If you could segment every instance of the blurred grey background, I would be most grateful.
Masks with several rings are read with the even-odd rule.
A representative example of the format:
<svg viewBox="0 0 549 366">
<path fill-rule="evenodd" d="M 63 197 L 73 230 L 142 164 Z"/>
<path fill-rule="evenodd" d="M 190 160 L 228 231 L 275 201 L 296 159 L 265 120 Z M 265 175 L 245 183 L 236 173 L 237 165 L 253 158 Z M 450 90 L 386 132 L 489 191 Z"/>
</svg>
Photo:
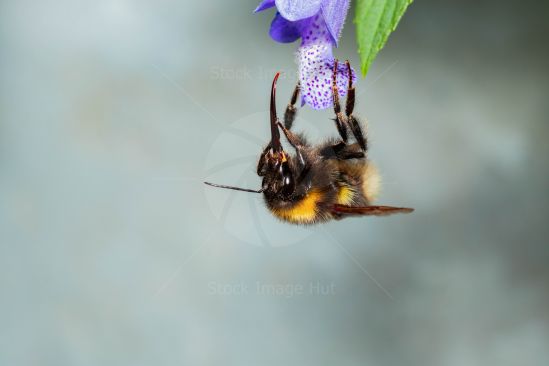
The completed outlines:
<svg viewBox="0 0 549 366">
<path fill-rule="evenodd" d="M 352 219 L 307 229 L 277 223 L 263 208 L 260 197 L 204 188 L 202 179 L 257 188 L 260 181 L 254 174 L 256 156 L 268 133 L 267 114 L 269 83 L 276 69 L 285 72 L 279 83 L 279 109 L 283 108 L 295 83 L 294 45 L 275 44 L 267 35 L 273 11 L 251 15 L 257 1 L 153 1 L 141 0 L 51 1 L 3 0 L 0 5 L 0 365 L 544 365 L 549 361 L 549 207 L 548 6 L 539 1 L 415 1 L 366 78 L 359 81 L 358 114 L 368 118 L 372 156 L 385 178 L 381 203 L 416 207 L 415 214 L 383 218 Z M 296 127 L 318 137 L 335 134 L 330 112 L 302 109 Z M 358 65 L 351 13 L 336 56 Z"/>
</svg>

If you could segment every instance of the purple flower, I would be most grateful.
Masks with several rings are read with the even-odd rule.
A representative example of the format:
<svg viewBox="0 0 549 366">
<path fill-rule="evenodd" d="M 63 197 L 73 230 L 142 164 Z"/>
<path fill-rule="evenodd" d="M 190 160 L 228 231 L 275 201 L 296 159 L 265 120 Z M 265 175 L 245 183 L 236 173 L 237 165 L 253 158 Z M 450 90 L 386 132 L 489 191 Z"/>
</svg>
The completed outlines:
<svg viewBox="0 0 549 366">
<path fill-rule="evenodd" d="M 301 86 L 302 104 L 306 103 L 315 109 L 324 109 L 332 106 L 332 80 L 334 61 L 332 47 L 337 45 L 349 6 L 350 0 L 263 0 L 255 10 L 257 12 L 276 6 L 277 12 L 271 24 L 270 35 L 274 40 L 283 43 L 289 43 L 301 38 L 301 44 L 297 52 L 297 62 L 299 66 L 299 75 Z M 337 85 L 341 96 L 345 96 L 347 91 L 348 77 L 347 69 L 344 63 L 339 63 L 337 73 Z M 353 69 L 353 81 L 357 80 Z"/>
</svg>

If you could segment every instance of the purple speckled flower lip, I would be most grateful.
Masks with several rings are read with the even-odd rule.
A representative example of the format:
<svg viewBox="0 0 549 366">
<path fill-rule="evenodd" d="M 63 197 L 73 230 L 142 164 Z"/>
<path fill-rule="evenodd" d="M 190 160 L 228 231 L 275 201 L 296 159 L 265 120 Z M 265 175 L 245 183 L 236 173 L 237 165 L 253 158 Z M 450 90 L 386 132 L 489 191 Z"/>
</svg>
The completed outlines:
<svg viewBox="0 0 549 366">
<path fill-rule="evenodd" d="M 302 104 L 307 104 L 314 109 L 325 109 L 332 106 L 332 90 L 331 86 L 334 64 L 332 47 L 336 46 L 342 29 L 349 6 L 350 0 L 263 0 L 255 10 L 257 12 L 276 6 L 277 12 L 271 24 L 270 35 L 274 40 L 283 43 L 292 43 L 301 37 L 301 42 L 296 55 L 302 92 Z M 348 73 L 345 65 L 338 65 L 337 72 L 337 85 L 341 96 L 345 96 L 347 91 Z M 352 74 L 353 82 L 356 82 L 356 75 L 353 69 Z"/>
</svg>

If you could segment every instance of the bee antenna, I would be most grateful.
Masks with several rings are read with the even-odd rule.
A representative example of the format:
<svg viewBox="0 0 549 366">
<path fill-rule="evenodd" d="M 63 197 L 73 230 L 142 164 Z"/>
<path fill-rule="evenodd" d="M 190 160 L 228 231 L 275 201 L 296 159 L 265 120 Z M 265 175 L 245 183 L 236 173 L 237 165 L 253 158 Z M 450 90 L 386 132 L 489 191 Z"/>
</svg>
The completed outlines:
<svg viewBox="0 0 549 366">
<path fill-rule="evenodd" d="M 282 146 L 280 140 L 280 134 L 277 123 L 278 121 L 276 110 L 276 84 L 280 74 L 280 72 L 277 72 L 274 78 L 272 83 L 270 103 L 270 114 L 271 136 L 271 146 L 273 150 L 278 152 L 282 150 Z"/>
<path fill-rule="evenodd" d="M 208 182 L 203 182 L 207 185 L 218 188 L 229 189 L 234 190 L 247 192 L 254 193 L 262 193 L 263 191 L 262 189 L 258 190 L 247 189 L 238 187 L 229 186 L 216 184 Z"/>
</svg>

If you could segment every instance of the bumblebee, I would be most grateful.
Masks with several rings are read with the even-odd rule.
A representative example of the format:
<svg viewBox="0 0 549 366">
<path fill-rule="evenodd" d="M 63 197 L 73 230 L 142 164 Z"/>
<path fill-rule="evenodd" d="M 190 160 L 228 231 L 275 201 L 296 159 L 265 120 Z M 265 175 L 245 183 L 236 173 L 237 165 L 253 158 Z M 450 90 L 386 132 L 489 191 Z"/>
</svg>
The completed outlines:
<svg viewBox="0 0 549 366">
<path fill-rule="evenodd" d="M 330 139 L 318 145 L 311 145 L 301 133 L 293 133 L 292 128 L 296 113 L 296 103 L 300 90 L 299 82 L 296 86 L 284 114 L 284 124 L 277 118 L 276 103 L 276 85 L 280 73 L 276 74 L 272 82 L 270 100 L 270 121 L 271 139 L 260 155 L 257 167 L 257 173 L 262 179 L 261 189 L 255 190 L 203 182 L 206 184 L 215 187 L 255 193 L 262 193 L 267 207 L 275 217 L 293 224 L 314 224 L 347 217 L 373 215 L 377 216 L 413 212 L 412 208 L 372 205 L 378 194 L 380 186 L 380 177 L 375 167 L 367 157 L 368 146 L 366 136 L 360 123 L 353 113 L 355 101 L 355 89 L 352 83 L 352 76 L 350 64 L 346 62 L 349 79 L 345 111 L 341 109 L 336 79 L 338 63 L 336 59 L 332 80 L 333 104 L 335 116 L 334 121 L 339 135 L 338 139 Z M 286 139 L 296 153 L 292 154 L 283 150 L 280 131 L 284 134 Z M 349 140 L 349 131 L 352 135 L 354 142 Z"/>
</svg>

